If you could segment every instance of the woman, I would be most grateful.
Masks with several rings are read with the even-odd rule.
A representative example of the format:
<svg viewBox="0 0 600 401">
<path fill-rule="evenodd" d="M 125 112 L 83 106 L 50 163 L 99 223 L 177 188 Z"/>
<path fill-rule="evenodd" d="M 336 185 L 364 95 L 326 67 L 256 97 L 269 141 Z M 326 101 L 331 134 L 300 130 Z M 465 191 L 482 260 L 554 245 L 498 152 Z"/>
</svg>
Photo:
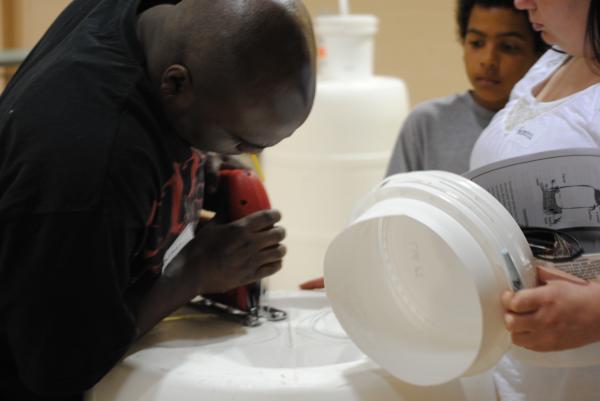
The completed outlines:
<svg viewBox="0 0 600 401">
<path fill-rule="evenodd" d="M 554 49 L 548 51 L 513 89 L 509 103 L 495 117 L 476 143 L 471 156 L 471 168 L 508 158 L 545 151 L 567 148 L 598 148 L 600 144 L 600 5 L 596 0 L 515 0 L 515 7 L 527 11 L 533 27 Z M 573 348 L 600 341 L 600 283 L 566 278 L 539 270 L 541 286 L 516 293 L 504 293 L 502 300 L 506 310 L 506 327 L 511 333 L 514 344 L 537 351 L 553 351 Z M 600 399 L 600 366 L 572 369 L 553 369 L 528 366 L 506 356 L 497 367 L 495 376 L 501 400 L 588 401 Z"/>
</svg>

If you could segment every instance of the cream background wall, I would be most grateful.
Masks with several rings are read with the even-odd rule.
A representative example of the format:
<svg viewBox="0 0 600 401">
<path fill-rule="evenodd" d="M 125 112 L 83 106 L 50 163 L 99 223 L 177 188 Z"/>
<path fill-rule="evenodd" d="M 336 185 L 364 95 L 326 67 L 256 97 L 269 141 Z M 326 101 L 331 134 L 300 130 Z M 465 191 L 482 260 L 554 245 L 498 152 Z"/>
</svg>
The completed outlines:
<svg viewBox="0 0 600 401">
<path fill-rule="evenodd" d="M 3 24 L 4 26 L 4 8 L 2 2 L 5 0 L 0 0 L 0 24 L 2 24 L 0 27 L 3 29 L 0 29 L 0 47 L 4 45 L 4 29 L 5 31 Z"/>
<path fill-rule="evenodd" d="M 427 99 L 446 95 L 467 88 L 467 82 L 463 72 L 461 50 L 456 38 L 454 18 L 454 0 L 350 0 L 353 13 L 373 13 L 380 18 L 381 28 L 377 41 L 376 72 L 381 74 L 398 76 L 405 80 L 408 85 L 413 105 Z M 11 18 L 14 26 L 13 39 L 15 47 L 31 47 L 40 38 L 51 22 L 69 2 L 68 0 L 0 0 L 0 2 L 12 2 L 13 16 L 4 15 L 1 21 Z M 304 0 L 312 15 L 335 12 L 337 8 L 337 0 Z"/>
<path fill-rule="evenodd" d="M 12 1 L 13 19 L 13 30 L 12 34 L 15 47 L 32 47 L 43 34 L 54 19 L 70 1 L 64 0 L 1 0 L 4 1 Z"/>
<path fill-rule="evenodd" d="M 463 71 L 462 52 L 457 37 L 454 19 L 455 0 L 421 0 L 417 1 L 401 0 L 350 0 L 352 12 L 376 14 L 380 21 L 380 32 L 377 38 L 376 61 L 376 70 L 378 74 L 398 76 L 405 80 L 410 92 L 413 105 L 422 101 L 464 90 L 469 86 Z M 304 0 L 312 15 L 337 12 L 337 0 Z"/>
</svg>

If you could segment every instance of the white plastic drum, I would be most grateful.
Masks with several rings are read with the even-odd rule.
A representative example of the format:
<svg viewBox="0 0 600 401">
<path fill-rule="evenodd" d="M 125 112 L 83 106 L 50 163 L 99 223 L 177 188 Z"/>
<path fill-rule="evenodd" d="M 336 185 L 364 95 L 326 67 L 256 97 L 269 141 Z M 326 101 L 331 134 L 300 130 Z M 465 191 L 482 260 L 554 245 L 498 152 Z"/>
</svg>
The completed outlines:
<svg viewBox="0 0 600 401">
<path fill-rule="evenodd" d="M 326 289 L 336 315 L 344 328 L 360 349 L 397 378 L 418 385 L 437 385 L 492 368 L 510 348 L 510 336 L 504 327 L 500 294 L 518 281 L 525 288 L 534 286 L 537 280 L 531 263 L 533 257 L 522 232 L 512 217 L 494 197 L 469 180 L 454 174 L 436 171 L 401 174 L 389 178 L 367 195 L 354 212 L 351 223 L 330 245 L 325 262 Z M 575 350 L 561 353 L 561 364 L 585 364 Z M 529 361 L 548 361 L 543 354 L 520 350 L 514 354 L 527 357 Z"/>
<path fill-rule="evenodd" d="M 180 318 L 161 323 L 130 350 L 129 354 L 87 395 L 87 401 L 232 401 L 242 399 L 248 401 L 328 401 L 333 400 L 358 401 L 495 401 L 494 385 L 490 373 L 473 378 L 456 380 L 440 386 L 418 387 L 402 382 L 375 364 L 354 345 L 339 324 L 329 305 L 324 292 L 278 292 L 270 296 L 269 305 L 288 311 L 288 320 L 277 322 L 265 322 L 260 327 L 249 328 L 212 316 L 182 309 Z"/>
</svg>

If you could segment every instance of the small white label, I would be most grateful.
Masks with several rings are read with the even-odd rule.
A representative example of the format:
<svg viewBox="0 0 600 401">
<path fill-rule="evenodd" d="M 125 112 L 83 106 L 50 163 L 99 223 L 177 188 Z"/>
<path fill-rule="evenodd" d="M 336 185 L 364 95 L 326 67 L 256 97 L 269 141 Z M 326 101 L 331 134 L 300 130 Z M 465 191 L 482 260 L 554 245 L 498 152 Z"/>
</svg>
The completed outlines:
<svg viewBox="0 0 600 401">
<path fill-rule="evenodd" d="M 163 260 L 162 274 L 168 266 L 179 253 L 190 241 L 194 239 L 195 234 L 196 223 L 192 222 L 193 223 L 189 223 L 165 253 Z"/>
<path fill-rule="evenodd" d="M 536 134 L 524 128 L 520 128 L 514 132 L 509 137 L 509 139 L 514 142 L 525 148 L 529 147 L 534 141 Z"/>
</svg>

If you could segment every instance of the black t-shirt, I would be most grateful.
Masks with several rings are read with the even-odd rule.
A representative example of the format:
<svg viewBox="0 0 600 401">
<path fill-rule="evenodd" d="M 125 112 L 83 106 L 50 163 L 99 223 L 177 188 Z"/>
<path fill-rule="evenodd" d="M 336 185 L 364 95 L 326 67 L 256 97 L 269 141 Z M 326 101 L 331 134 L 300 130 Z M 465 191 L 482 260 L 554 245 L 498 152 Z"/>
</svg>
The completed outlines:
<svg viewBox="0 0 600 401">
<path fill-rule="evenodd" d="M 151 89 L 144 65 L 144 57 L 135 32 L 136 18 L 140 0 L 75 0 L 62 13 L 28 57 L 0 98 L 0 400 L 79 400 L 83 392 L 97 382 L 122 356 L 136 334 L 135 320 L 124 301 L 128 288 L 140 278 L 160 272 L 164 252 L 201 207 L 203 187 L 203 157 L 173 133 L 150 95 Z"/>
</svg>

